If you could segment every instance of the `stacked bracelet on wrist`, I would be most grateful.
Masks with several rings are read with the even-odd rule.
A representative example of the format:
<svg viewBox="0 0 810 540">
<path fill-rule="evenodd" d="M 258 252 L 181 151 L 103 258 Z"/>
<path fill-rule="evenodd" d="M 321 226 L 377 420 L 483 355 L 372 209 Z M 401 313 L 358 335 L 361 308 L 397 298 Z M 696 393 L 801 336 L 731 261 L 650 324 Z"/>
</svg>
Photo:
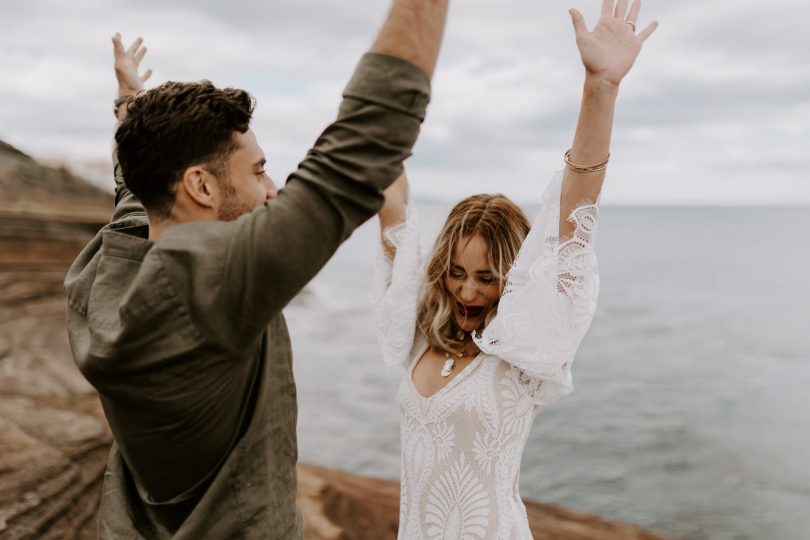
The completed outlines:
<svg viewBox="0 0 810 540">
<path fill-rule="evenodd" d="M 570 161 L 571 148 L 565 152 L 564 158 L 565 164 L 569 169 L 575 172 L 580 173 L 591 173 L 601 171 L 606 168 L 610 158 L 610 152 L 604 161 L 595 165 L 588 166 L 584 166 L 575 164 Z"/>
<path fill-rule="evenodd" d="M 113 112 L 117 120 L 119 117 L 119 110 L 122 105 L 128 105 L 134 99 L 134 95 L 128 95 L 117 98 L 114 102 L 114 107 Z"/>
<path fill-rule="evenodd" d="M 120 120 L 119 115 L 119 111 L 122 105 L 126 105 L 128 108 L 132 101 L 136 99 L 146 93 L 146 89 L 140 89 L 134 93 L 130 93 L 119 97 L 115 100 L 114 105 L 114 113 L 116 118 Z"/>
</svg>

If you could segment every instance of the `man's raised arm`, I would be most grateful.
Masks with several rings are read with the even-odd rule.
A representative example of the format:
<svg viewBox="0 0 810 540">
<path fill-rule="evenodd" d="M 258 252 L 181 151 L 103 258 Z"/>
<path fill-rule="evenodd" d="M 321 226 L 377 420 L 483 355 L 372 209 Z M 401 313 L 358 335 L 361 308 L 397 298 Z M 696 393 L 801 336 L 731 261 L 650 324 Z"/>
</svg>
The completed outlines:
<svg viewBox="0 0 810 540">
<path fill-rule="evenodd" d="M 152 70 L 148 69 L 141 75 L 139 71 L 141 61 L 145 56 L 147 49 L 143 45 L 143 41 L 140 37 L 135 40 L 128 49 L 125 49 L 120 34 L 116 33 L 112 39 L 114 56 L 114 66 L 118 87 L 118 97 L 115 101 L 114 112 L 119 126 L 125 117 L 128 102 L 144 89 L 144 82 L 149 79 L 152 74 Z M 116 147 L 113 153 L 113 159 L 115 183 L 115 199 L 116 209 L 112 219 L 112 223 L 122 222 L 134 217 L 140 219 L 145 218 L 145 211 L 139 200 L 130 192 L 125 183 L 118 160 Z"/>
<path fill-rule="evenodd" d="M 436 64 L 445 26 L 449 0 L 395 0 L 387 18 L 369 52 L 399 57 L 414 64 L 424 71 L 428 76 L 432 77 Z"/>
<path fill-rule="evenodd" d="M 403 162 L 410 156 L 426 112 L 430 94 L 430 79 L 437 61 L 449 0 L 393 0 L 391 9 L 368 54 L 362 56 L 345 90 L 336 120 L 326 128 L 275 198 L 249 215 L 226 226 L 215 224 L 192 231 L 184 228 L 185 237 L 168 229 L 161 239 L 162 260 L 174 282 L 194 287 L 184 293 L 195 307 L 192 316 L 202 333 L 229 349 L 250 350 L 269 322 L 320 270 L 355 229 L 378 212 L 384 203 L 383 191 L 403 172 Z M 212 266 L 192 280 L 182 276 L 190 258 L 198 261 L 195 267 Z M 202 235 L 199 241 L 186 236 L 194 231 Z M 211 248 L 220 249 L 220 255 L 211 257 Z M 208 250 L 196 252 L 195 246 L 206 246 Z"/>
</svg>

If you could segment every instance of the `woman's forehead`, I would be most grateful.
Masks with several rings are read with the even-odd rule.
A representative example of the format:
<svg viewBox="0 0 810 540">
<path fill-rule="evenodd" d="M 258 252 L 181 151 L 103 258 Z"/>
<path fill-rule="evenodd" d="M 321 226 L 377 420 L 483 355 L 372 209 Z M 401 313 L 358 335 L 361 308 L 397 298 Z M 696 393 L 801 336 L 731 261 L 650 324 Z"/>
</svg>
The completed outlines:
<svg viewBox="0 0 810 540">
<path fill-rule="evenodd" d="M 489 246 L 482 236 L 478 234 L 461 238 L 456 245 L 451 262 L 456 265 L 461 267 L 468 271 L 488 270 L 490 265 L 489 256 Z"/>
</svg>

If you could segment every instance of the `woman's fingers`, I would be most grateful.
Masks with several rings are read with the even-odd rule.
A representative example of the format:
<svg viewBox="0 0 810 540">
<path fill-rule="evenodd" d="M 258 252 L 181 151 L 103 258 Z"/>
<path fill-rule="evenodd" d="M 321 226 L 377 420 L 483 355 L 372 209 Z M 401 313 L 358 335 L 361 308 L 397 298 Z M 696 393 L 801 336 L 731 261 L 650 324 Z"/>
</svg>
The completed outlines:
<svg viewBox="0 0 810 540">
<path fill-rule="evenodd" d="M 619 0 L 616 5 L 614 16 L 620 19 L 624 19 L 627 9 L 628 0 Z"/>
<path fill-rule="evenodd" d="M 637 23 L 638 17 L 641 7 L 641 0 L 635 0 L 631 6 L 626 18 L 627 21 L 631 22 L 635 25 Z"/>
<path fill-rule="evenodd" d="M 571 9 L 569 12 L 571 16 L 575 32 L 578 37 L 588 33 L 589 31 L 585 22 L 583 15 L 579 11 L 575 9 Z"/>
<path fill-rule="evenodd" d="M 145 73 L 140 77 L 141 83 L 143 83 L 147 81 L 151 76 L 153 72 L 151 68 L 147 69 Z"/>
<path fill-rule="evenodd" d="M 653 33 L 657 29 L 658 25 L 658 21 L 654 21 L 638 34 L 642 41 L 646 41 Z"/>
<path fill-rule="evenodd" d="M 602 15 L 609 15 L 613 13 L 613 0 L 603 0 L 602 7 Z"/>
</svg>

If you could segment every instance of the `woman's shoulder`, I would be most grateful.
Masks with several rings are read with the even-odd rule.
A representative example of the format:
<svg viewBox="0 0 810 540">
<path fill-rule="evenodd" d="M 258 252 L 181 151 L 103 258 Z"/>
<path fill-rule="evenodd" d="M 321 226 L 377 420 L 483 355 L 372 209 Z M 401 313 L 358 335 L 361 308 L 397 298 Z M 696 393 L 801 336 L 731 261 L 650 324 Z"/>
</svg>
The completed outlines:
<svg viewBox="0 0 810 540">
<path fill-rule="evenodd" d="M 494 374 L 498 376 L 507 376 L 514 377 L 516 371 L 520 371 L 516 367 L 497 355 L 493 354 L 489 354 L 482 351 L 480 354 L 482 358 L 482 364 L 485 364 L 490 367 Z"/>
<path fill-rule="evenodd" d="M 421 330 L 417 328 L 415 334 L 409 357 L 408 368 L 412 367 L 416 361 L 420 359 L 428 349 L 429 345 L 426 337 Z"/>
</svg>

